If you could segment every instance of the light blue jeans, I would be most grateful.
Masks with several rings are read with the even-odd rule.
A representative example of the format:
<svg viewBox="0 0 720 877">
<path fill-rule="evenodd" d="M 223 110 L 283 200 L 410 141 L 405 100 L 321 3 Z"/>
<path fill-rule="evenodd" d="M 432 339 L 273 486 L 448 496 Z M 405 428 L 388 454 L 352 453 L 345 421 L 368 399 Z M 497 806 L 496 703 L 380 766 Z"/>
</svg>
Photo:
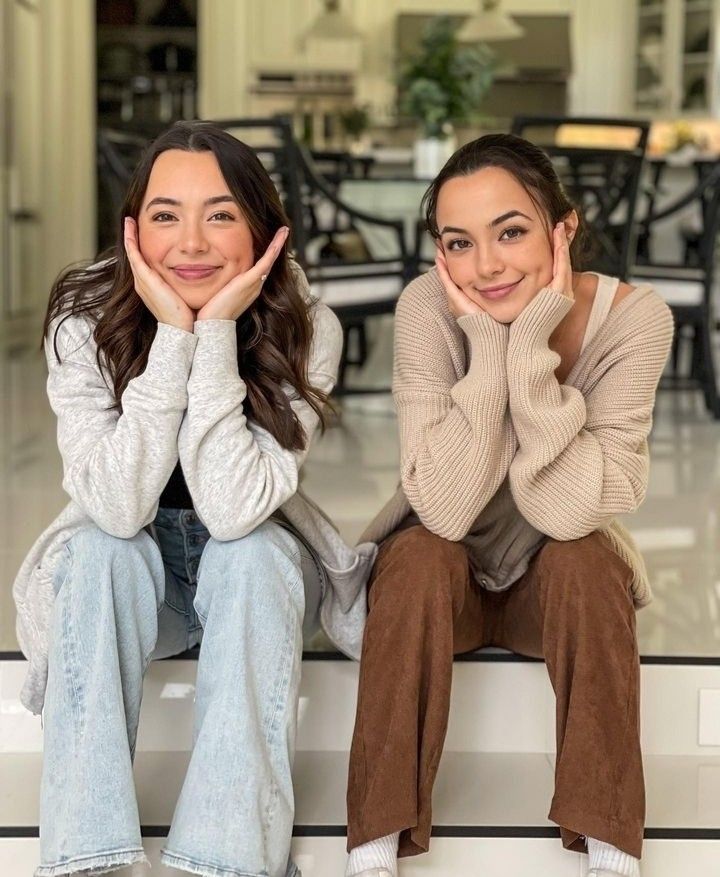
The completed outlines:
<svg viewBox="0 0 720 877">
<path fill-rule="evenodd" d="M 160 509 L 154 523 L 157 542 L 145 530 L 129 540 L 114 537 L 91 525 L 70 538 L 54 578 L 56 593 L 44 714 L 44 756 L 40 806 L 41 863 L 35 877 L 80 873 L 100 874 L 134 862 L 145 862 L 132 772 L 144 675 L 150 660 L 179 653 L 202 642 L 198 661 L 193 750 L 162 858 L 166 865 L 209 877 L 298 877 L 299 872 L 289 857 L 295 806 L 291 774 L 294 751 L 304 623 L 308 635 L 315 629 L 323 578 L 307 546 L 284 526 L 270 520 L 242 539 L 222 543 L 212 538 L 192 510 Z"/>
</svg>

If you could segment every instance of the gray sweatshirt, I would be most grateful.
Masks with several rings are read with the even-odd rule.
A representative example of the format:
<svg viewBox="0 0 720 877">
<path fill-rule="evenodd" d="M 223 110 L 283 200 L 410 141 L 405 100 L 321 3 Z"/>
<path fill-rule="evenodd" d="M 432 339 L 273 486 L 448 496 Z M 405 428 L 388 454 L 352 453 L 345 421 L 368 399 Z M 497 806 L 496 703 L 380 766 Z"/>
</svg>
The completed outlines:
<svg viewBox="0 0 720 877">
<path fill-rule="evenodd" d="M 17 608 L 17 637 L 30 666 L 21 694 L 22 703 L 35 714 L 42 710 L 47 677 L 48 645 L 54 596 L 53 575 L 68 540 L 82 527 L 93 523 L 117 538 L 131 538 L 144 528 L 152 535 L 159 498 L 179 458 L 197 514 L 213 538 L 224 541 L 242 538 L 278 510 L 315 551 L 328 576 L 320 614 L 324 630 L 338 648 L 359 660 L 366 607 L 365 586 L 378 548 L 373 542 L 350 548 L 320 510 L 298 488 L 298 475 L 319 420 L 314 410 L 287 386 L 292 406 L 309 439 L 303 451 L 286 451 L 269 432 L 245 417 L 246 386 L 239 375 L 235 321 L 213 320 L 195 322 L 193 333 L 159 322 L 144 372 L 129 382 L 122 397 L 123 414 L 110 410 L 114 402 L 109 374 L 98 368 L 92 322 L 84 316 L 72 316 L 63 323 L 56 339 L 61 360 L 58 364 L 52 345 L 56 324 L 52 324 L 44 345 L 49 373 L 46 391 L 57 418 L 57 440 L 64 468 L 63 487 L 71 500 L 32 546 L 15 579 L 13 593 Z M 341 327 L 331 310 L 319 302 L 312 306 L 314 334 L 308 369 L 309 383 L 329 393 L 335 382 L 342 345 Z M 296 275 L 307 297 L 307 281 L 298 269 Z"/>
</svg>

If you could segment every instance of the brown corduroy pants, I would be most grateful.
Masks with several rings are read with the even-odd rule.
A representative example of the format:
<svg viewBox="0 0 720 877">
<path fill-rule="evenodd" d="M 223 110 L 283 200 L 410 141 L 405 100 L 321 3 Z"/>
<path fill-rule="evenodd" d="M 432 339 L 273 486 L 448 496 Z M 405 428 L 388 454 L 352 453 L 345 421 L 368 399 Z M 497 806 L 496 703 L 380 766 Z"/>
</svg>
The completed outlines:
<svg viewBox="0 0 720 877">
<path fill-rule="evenodd" d="M 493 594 L 472 580 L 465 546 L 436 536 L 420 525 L 392 534 L 381 546 L 370 583 L 368 619 L 363 641 L 357 713 L 350 759 L 348 794 L 348 848 L 400 831 L 400 857 L 428 851 L 432 823 L 431 798 L 447 727 L 454 654 L 492 645 L 545 660 L 556 697 L 557 751 L 555 789 L 548 817 L 559 826 L 565 848 L 585 851 L 585 835 L 604 841 L 636 857 L 641 857 L 645 809 L 645 798 L 639 724 L 639 662 L 629 567 L 612 549 L 606 538 L 597 533 L 572 542 L 549 541 L 542 547 L 521 579 L 506 591 Z"/>
</svg>

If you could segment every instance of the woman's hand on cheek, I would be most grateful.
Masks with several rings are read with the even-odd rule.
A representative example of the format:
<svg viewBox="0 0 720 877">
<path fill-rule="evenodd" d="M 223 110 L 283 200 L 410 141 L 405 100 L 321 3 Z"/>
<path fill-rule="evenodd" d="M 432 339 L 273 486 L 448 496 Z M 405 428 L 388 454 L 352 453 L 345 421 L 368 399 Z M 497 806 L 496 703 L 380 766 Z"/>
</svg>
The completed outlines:
<svg viewBox="0 0 720 877">
<path fill-rule="evenodd" d="M 124 246 L 133 276 L 135 291 L 158 321 L 192 332 L 195 318 L 195 313 L 161 276 L 147 264 L 139 248 L 137 224 L 130 216 L 124 219 Z"/>
<path fill-rule="evenodd" d="M 276 233 L 273 240 L 264 254 L 250 269 L 235 276 L 204 305 L 197 314 L 197 321 L 214 319 L 225 320 L 236 320 L 250 307 L 260 294 L 264 282 L 287 239 L 289 232 L 288 227 L 281 227 Z"/>
<path fill-rule="evenodd" d="M 553 276 L 549 287 L 574 301 L 573 276 L 568 237 L 565 228 L 564 223 L 560 222 L 555 227 L 553 231 Z"/>
<path fill-rule="evenodd" d="M 440 279 L 445 290 L 450 311 L 456 318 L 484 312 L 483 308 L 467 296 L 454 282 L 450 276 L 445 255 L 439 246 L 436 251 L 435 263 Z"/>
</svg>

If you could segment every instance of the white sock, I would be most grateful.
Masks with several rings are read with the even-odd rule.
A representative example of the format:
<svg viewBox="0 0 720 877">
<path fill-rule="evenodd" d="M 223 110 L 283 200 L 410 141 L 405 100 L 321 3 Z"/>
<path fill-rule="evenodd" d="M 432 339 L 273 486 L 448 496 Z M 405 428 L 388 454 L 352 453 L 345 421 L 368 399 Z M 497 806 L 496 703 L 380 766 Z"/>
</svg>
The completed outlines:
<svg viewBox="0 0 720 877">
<path fill-rule="evenodd" d="M 620 877 L 640 877 L 639 860 L 607 843 L 588 837 L 587 841 L 589 857 L 589 868 L 592 873 L 601 872 L 597 875 L 620 875 Z"/>
<path fill-rule="evenodd" d="M 360 845 L 350 851 L 346 872 L 346 877 L 353 877 L 365 870 L 375 868 L 386 868 L 393 877 L 397 877 L 397 857 L 399 838 L 399 832 Z"/>
</svg>

